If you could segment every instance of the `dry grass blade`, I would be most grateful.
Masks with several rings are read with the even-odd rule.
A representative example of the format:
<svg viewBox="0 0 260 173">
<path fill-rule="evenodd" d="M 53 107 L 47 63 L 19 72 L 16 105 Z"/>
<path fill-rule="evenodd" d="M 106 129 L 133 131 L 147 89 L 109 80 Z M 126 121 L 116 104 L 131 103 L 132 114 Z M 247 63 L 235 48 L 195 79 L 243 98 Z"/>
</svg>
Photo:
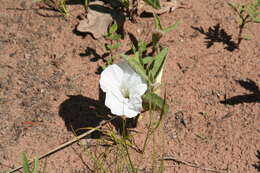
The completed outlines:
<svg viewBox="0 0 260 173">
<path fill-rule="evenodd" d="M 179 160 L 173 157 L 164 157 L 161 159 L 159 160 L 172 161 L 173 161 L 179 164 L 181 164 L 192 167 L 197 168 L 204 171 L 219 173 L 228 173 L 228 170 L 218 170 L 210 168 L 203 167 L 196 164 L 181 160 Z"/>
<path fill-rule="evenodd" d="M 38 160 L 40 160 L 53 154 L 67 147 L 83 138 L 90 134 L 96 130 L 99 129 L 106 124 L 110 122 L 114 119 L 117 118 L 115 117 L 117 116 L 113 117 L 107 121 L 106 121 L 102 123 L 98 126 L 97 127 L 90 130 L 86 132 L 79 136 L 78 136 L 67 142 L 44 154 L 39 157 Z M 17 171 L 23 168 L 23 166 L 21 166 L 16 168 L 6 173 L 12 173 Z M 34 161 L 30 161 L 29 164 L 31 165 L 33 162 Z"/>
</svg>

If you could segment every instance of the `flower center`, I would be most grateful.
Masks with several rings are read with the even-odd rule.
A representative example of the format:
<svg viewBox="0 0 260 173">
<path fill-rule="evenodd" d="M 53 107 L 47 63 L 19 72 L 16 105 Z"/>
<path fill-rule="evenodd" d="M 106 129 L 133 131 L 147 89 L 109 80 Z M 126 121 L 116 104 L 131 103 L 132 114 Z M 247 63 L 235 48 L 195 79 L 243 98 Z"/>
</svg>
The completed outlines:
<svg viewBox="0 0 260 173">
<path fill-rule="evenodd" d="M 123 88 L 120 89 L 121 92 L 124 98 L 129 98 L 129 93 L 128 89 L 123 87 Z"/>
</svg>

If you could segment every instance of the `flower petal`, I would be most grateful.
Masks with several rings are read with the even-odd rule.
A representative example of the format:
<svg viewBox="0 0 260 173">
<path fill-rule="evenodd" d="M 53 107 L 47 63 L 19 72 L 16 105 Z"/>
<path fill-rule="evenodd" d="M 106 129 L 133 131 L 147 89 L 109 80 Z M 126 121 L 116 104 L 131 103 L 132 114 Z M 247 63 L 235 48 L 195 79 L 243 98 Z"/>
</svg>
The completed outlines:
<svg viewBox="0 0 260 173">
<path fill-rule="evenodd" d="M 135 97 L 131 98 L 130 98 L 129 102 L 127 104 L 124 108 L 124 115 L 129 118 L 132 118 L 138 115 L 142 110 L 142 100 L 140 96 Z"/>
<path fill-rule="evenodd" d="M 101 73 L 100 86 L 101 88 L 104 92 L 113 91 L 119 90 L 123 79 L 123 75 L 124 73 L 122 69 L 116 64 L 112 64 L 114 65 L 109 66 Z"/>
<path fill-rule="evenodd" d="M 124 111 L 124 115 L 128 118 L 132 118 L 136 116 L 141 112 L 137 111 L 136 111 L 132 109 L 129 109 L 127 106 L 126 109 Z"/>
<path fill-rule="evenodd" d="M 145 93 L 147 89 L 147 85 L 145 84 L 137 84 L 133 86 L 134 87 L 129 88 L 129 92 L 130 98 L 132 96 L 139 95 L 140 97 Z"/>
<path fill-rule="evenodd" d="M 122 63 L 115 64 L 108 67 L 102 72 L 100 82 L 100 86 L 103 91 L 106 92 L 106 96 L 105 105 L 110 108 L 112 113 L 116 115 L 123 116 L 130 118 L 137 116 L 142 110 L 142 100 L 141 96 L 144 94 L 147 89 L 147 85 L 145 81 L 129 66 L 127 62 L 120 62 Z M 125 98 L 121 91 L 126 89 L 129 93 L 129 98 Z"/>
<path fill-rule="evenodd" d="M 118 115 L 120 116 L 124 115 L 124 109 L 123 102 L 122 102 L 114 95 L 112 94 L 114 93 L 109 92 L 107 93 L 106 94 L 105 105 L 109 108 L 110 108 L 112 114 Z"/>
<path fill-rule="evenodd" d="M 123 61 L 117 64 L 123 71 L 124 73 L 124 78 L 128 77 L 134 74 L 135 72 L 128 64 L 126 61 Z"/>
<path fill-rule="evenodd" d="M 130 97 L 129 102 L 129 108 L 133 109 L 139 112 L 143 111 L 142 110 L 142 99 L 139 95 L 135 95 L 137 96 Z"/>
</svg>

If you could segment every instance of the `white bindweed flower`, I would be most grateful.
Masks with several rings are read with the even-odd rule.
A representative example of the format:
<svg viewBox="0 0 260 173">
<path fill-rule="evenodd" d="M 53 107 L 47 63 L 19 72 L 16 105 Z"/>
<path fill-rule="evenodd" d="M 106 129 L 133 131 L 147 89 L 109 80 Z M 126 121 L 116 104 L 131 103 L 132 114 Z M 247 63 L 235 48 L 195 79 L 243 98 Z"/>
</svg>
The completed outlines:
<svg viewBox="0 0 260 173">
<path fill-rule="evenodd" d="M 126 116 L 127 118 L 131 118 L 137 116 L 142 110 L 142 100 L 141 96 L 145 93 L 147 89 L 147 85 L 145 81 L 129 66 L 127 62 L 119 62 L 121 63 L 111 65 L 106 68 L 101 74 L 100 85 L 101 89 L 106 93 L 105 105 L 110 108 L 112 113 L 116 115 L 122 116 Z"/>
</svg>

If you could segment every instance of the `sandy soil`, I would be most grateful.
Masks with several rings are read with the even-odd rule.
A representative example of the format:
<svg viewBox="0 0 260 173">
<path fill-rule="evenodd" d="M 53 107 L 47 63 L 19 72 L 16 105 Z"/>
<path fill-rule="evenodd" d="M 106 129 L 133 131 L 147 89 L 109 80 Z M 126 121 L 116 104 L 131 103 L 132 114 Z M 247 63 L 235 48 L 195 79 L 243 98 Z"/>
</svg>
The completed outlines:
<svg viewBox="0 0 260 173">
<path fill-rule="evenodd" d="M 259 24 L 249 24 L 242 32 L 251 40 L 243 40 L 237 49 L 236 44 L 238 37 L 238 29 L 237 17 L 224 0 L 196 0 L 179 1 L 179 8 L 172 12 L 161 15 L 162 25 L 168 25 L 180 20 L 181 23 L 176 30 L 171 32 L 162 40 L 162 44 L 170 49 L 163 79 L 167 101 L 170 106 L 171 112 L 166 116 L 160 129 L 156 132 L 158 136 L 154 146 L 159 155 L 169 156 L 185 162 L 212 169 L 221 170 L 232 173 L 252 173 L 260 171 L 260 44 Z M 0 141 L 0 172 L 5 172 L 21 164 L 21 154 L 24 150 L 30 158 L 40 155 L 71 139 L 74 135 L 71 129 L 77 129 L 89 126 L 96 127 L 103 119 L 95 115 L 106 115 L 107 111 L 100 99 L 99 82 L 99 66 L 104 64 L 101 57 L 105 53 L 103 48 L 104 40 L 95 40 L 89 35 L 81 35 L 74 30 L 79 20 L 77 16 L 84 14 L 84 7 L 79 4 L 68 5 L 70 16 L 64 18 L 59 13 L 41 8 L 42 4 L 36 4 L 29 0 L 0 0 Z M 42 168 L 46 162 L 46 172 L 51 173 L 84 173 L 93 171 L 93 164 L 90 157 L 80 143 L 70 146 L 40 162 Z M 130 49 L 130 40 L 128 34 L 130 32 L 140 39 L 147 40 L 153 26 L 153 18 L 137 18 L 137 23 L 126 22 L 124 26 L 125 37 L 122 41 L 123 45 L 118 53 L 123 53 Z M 135 150 L 130 150 L 134 161 L 138 165 L 140 172 L 151 172 L 151 142 L 147 151 L 142 158 Z M 188 173 L 205 172 L 200 168 L 196 168 L 170 160 L 165 162 L 165 172 Z M 148 116 L 140 120 L 135 130 L 142 133 L 133 134 L 137 145 L 141 145 L 145 136 L 143 132 Z M 95 143 L 100 136 L 94 132 L 91 136 L 91 143 Z M 90 49 L 94 49 L 94 53 L 88 54 Z M 110 162 L 115 163 L 117 158 Z M 88 152 L 93 151 L 91 147 Z"/>
</svg>

